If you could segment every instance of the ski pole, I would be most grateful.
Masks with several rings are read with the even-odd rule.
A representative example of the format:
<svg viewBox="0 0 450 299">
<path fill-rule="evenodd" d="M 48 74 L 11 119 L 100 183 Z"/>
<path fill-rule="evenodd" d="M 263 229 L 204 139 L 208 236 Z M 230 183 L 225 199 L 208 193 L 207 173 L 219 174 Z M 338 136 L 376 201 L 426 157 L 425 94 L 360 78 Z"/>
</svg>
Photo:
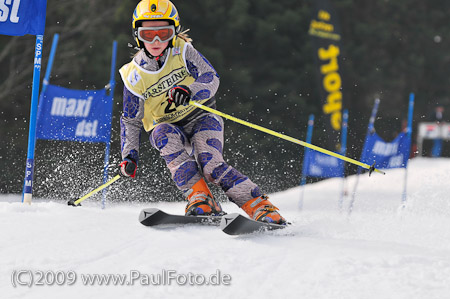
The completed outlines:
<svg viewBox="0 0 450 299">
<path fill-rule="evenodd" d="M 120 175 L 116 175 L 116 176 L 107 182 L 96 189 L 87 194 L 80 198 L 76 200 L 72 200 L 74 199 L 68 201 L 68 205 L 75 206 L 79 206 L 81 202 L 85 200 L 94 194 L 102 190 L 113 183 L 121 177 Z"/>
<path fill-rule="evenodd" d="M 219 111 L 203 105 L 194 101 L 189 101 L 189 104 L 197 107 L 204 110 L 215 114 L 238 123 L 249 127 L 283 139 L 317 151 L 334 157 L 345 161 L 359 166 L 369 170 L 369 175 L 374 171 L 382 174 L 386 174 L 380 170 L 375 168 L 375 162 L 372 166 L 353 159 L 333 152 L 317 146 L 305 142 L 300 140 L 277 132 L 248 122 L 226 114 Z"/>
</svg>

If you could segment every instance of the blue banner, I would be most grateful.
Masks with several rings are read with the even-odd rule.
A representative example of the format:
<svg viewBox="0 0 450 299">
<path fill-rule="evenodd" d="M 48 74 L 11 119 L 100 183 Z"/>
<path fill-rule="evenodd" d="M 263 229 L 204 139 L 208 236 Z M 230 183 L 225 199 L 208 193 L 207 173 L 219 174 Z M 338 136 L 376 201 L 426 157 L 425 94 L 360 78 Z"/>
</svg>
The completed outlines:
<svg viewBox="0 0 450 299">
<path fill-rule="evenodd" d="M 0 0 L 0 34 L 5 35 L 9 35 L 20 36 L 28 34 L 35 35 L 44 35 L 47 0 Z"/>
<path fill-rule="evenodd" d="M 323 154 L 323 153 L 308 149 L 306 152 L 304 162 L 305 164 L 302 176 L 326 178 L 339 177 L 344 177 L 344 161 L 341 160 L 329 155 Z"/>
<path fill-rule="evenodd" d="M 40 139 L 73 141 L 88 142 L 109 142 L 110 137 L 112 106 L 111 104 L 112 98 L 106 95 L 106 90 L 73 90 L 52 85 L 48 85 L 45 92 L 41 97 L 39 104 L 36 138 Z"/>
<path fill-rule="evenodd" d="M 376 161 L 375 168 L 379 169 L 400 168 L 406 168 L 409 157 L 409 151 L 411 144 L 411 140 L 407 133 L 402 132 L 391 142 L 385 142 L 380 136 L 375 133 L 370 134 L 367 138 L 361 158 L 361 162 L 371 165 Z"/>
</svg>

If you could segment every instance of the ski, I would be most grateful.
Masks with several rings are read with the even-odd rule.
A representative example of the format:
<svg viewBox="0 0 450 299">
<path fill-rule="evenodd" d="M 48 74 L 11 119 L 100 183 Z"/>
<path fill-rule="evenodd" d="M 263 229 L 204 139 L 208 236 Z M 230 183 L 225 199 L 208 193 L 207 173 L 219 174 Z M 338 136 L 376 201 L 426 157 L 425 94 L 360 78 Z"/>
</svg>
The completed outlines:
<svg viewBox="0 0 450 299">
<path fill-rule="evenodd" d="M 231 213 L 233 214 L 224 215 L 221 220 L 220 227 L 222 231 L 230 235 L 234 235 L 251 234 L 251 233 L 269 231 L 278 229 L 282 229 L 286 227 L 286 225 L 275 224 L 271 223 L 262 222 L 253 220 L 238 213 Z"/>
<path fill-rule="evenodd" d="M 157 208 L 146 208 L 141 211 L 139 217 L 139 222 L 145 226 L 171 225 L 195 224 L 208 225 L 212 225 L 219 226 L 222 216 L 190 216 L 170 214 L 163 211 Z"/>
</svg>

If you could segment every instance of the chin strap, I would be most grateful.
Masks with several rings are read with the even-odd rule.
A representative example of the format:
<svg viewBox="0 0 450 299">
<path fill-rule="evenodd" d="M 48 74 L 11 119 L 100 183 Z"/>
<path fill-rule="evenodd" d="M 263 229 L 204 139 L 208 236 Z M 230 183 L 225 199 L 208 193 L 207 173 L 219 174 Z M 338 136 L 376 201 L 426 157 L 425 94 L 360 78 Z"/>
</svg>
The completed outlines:
<svg viewBox="0 0 450 299">
<path fill-rule="evenodd" d="M 158 63 L 159 67 L 162 67 L 162 63 L 160 59 L 163 57 L 169 47 L 167 47 L 160 55 L 156 56 L 154 56 L 147 51 L 148 50 L 144 48 L 144 51 L 147 56 L 152 59 L 156 59 L 154 60 Z"/>
<path fill-rule="evenodd" d="M 164 54 L 165 54 L 166 50 L 165 50 L 158 56 L 153 56 L 154 59 L 159 62 L 159 61 Z"/>
</svg>

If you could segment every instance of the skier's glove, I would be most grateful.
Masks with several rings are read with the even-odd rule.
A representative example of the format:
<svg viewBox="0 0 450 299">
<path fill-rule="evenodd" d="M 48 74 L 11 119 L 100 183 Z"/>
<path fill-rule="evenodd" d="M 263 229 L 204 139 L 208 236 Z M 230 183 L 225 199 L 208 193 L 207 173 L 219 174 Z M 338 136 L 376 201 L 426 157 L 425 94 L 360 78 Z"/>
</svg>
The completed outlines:
<svg viewBox="0 0 450 299">
<path fill-rule="evenodd" d="M 169 90 L 169 95 L 168 93 L 169 99 L 167 100 L 171 103 L 173 102 L 178 106 L 182 105 L 184 106 L 188 105 L 189 102 L 191 98 L 191 92 L 189 88 L 187 86 L 183 85 L 177 85 L 175 86 Z"/>
<path fill-rule="evenodd" d="M 120 170 L 122 175 L 128 177 L 134 178 L 136 174 L 137 167 L 137 163 L 133 160 L 129 158 L 125 158 L 120 164 Z"/>
</svg>

